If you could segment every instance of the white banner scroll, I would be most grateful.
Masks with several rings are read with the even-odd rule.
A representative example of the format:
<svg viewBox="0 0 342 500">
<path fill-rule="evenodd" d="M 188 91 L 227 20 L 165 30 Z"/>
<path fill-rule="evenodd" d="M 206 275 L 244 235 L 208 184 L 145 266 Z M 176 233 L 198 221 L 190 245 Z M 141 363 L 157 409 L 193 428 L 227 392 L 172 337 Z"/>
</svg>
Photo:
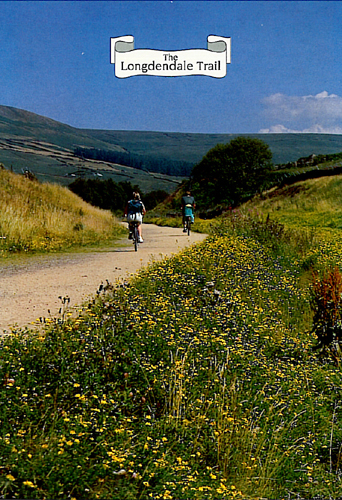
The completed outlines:
<svg viewBox="0 0 342 500">
<path fill-rule="evenodd" d="M 126 78 L 139 75 L 173 77 L 198 75 L 218 78 L 222 78 L 226 76 L 226 67 L 231 61 L 231 39 L 229 38 L 210 35 L 207 38 L 207 49 L 188 49 L 177 51 L 167 51 L 147 49 L 134 49 L 134 37 L 130 35 L 119 37 L 111 38 L 111 64 L 115 64 L 115 76 L 118 78 Z"/>
</svg>

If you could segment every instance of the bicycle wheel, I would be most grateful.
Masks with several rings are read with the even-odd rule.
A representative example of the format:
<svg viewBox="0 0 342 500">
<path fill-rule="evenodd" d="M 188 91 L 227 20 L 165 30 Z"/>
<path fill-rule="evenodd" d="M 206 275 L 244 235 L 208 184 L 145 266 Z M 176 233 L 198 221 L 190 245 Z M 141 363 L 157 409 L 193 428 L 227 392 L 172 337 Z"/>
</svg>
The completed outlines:
<svg viewBox="0 0 342 500">
<path fill-rule="evenodd" d="M 191 222 L 190 218 L 188 218 L 187 223 L 187 232 L 188 236 L 190 236 L 191 228 Z"/>
<path fill-rule="evenodd" d="M 134 227 L 134 243 L 135 251 L 137 251 L 138 247 L 138 239 L 139 237 L 138 228 L 136 224 Z"/>
</svg>

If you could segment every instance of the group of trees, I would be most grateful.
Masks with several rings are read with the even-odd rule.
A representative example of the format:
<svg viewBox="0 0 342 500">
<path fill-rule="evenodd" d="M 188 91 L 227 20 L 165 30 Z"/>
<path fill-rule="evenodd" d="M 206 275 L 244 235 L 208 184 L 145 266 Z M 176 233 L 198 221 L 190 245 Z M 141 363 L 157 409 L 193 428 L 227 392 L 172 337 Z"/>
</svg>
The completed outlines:
<svg viewBox="0 0 342 500">
<path fill-rule="evenodd" d="M 178 160 L 174 160 L 160 156 L 158 157 L 147 155 L 134 154 L 129 152 L 116 151 L 112 150 L 105 150 L 93 148 L 76 147 L 74 150 L 74 155 L 84 159 L 84 158 L 119 164 L 142 170 L 174 176 L 186 177 L 190 175 L 193 164 L 191 163 Z"/>
<path fill-rule="evenodd" d="M 212 210 L 221 207 L 235 206 L 248 199 L 258 192 L 272 187 L 297 182 L 301 180 L 329 175 L 336 175 L 342 172 L 341 162 L 342 158 L 342 153 L 311 155 L 307 157 L 300 158 L 295 162 L 275 166 L 272 162 L 272 153 L 268 145 L 261 140 L 247 137 L 238 137 L 227 144 L 218 144 L 208 152 L 198 164 L 194 166 L 191 176 L 192 191 L 196 199 L 198 208 L 205 210 Z M 336 164 L 320 165 L 327 162 L 337 162 Z M 302 167 L 309 167 L 305 171 Z M 319 165 L 322 167 L 312 168 Z"/>
<path fill-rule="evenodd" d="M 130 182 L 123 182 L 117 183 L 110 179 L 105 180 L 77 178 L 74 182 L 69 185 L 70 190 L 92 205 L 103 209 L 107 209 L 115 212 L 123 209 L 128 198 L 132 196 L 133 188 Z"/>
<path fill-rule="evenodd" d="M 150 210 L 167 197 L 168 193 L 162 190 L 153 191 L 145 194 L 141 192 L 138 185 L 133 185 L 127 181 L 117 183 L 110 179 L 105 180 L 77 178 L 74 182 L 69 185 L 69 189 L 86 201 L 94 206 L 114 212 L 123 211 L 126 205 L 128 200 L 132 198 L 133 191 L 138 191 L 142 196 L 146 209 Z"/>
</svg>

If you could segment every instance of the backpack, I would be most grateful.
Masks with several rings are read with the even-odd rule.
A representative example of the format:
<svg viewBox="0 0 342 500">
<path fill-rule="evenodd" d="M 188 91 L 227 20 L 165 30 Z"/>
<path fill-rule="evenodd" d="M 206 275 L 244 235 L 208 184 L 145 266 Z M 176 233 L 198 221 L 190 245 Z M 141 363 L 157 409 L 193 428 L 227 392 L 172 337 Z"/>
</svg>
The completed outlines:
<svg viewBox="0 0 342 500">
<path fill-rule="evenodd" d="M 131 214 L 142 213 L 143 210 L 142 207 L 143 206 L 141 201 L 132 199 L 128 203 L 128 211 L 127 209 L 128 214 Z"/>
<path fill-rule="evenodd" d="M 188 196 L 186 195 L 182 197 L 182 205 L 184 206 L 189 205 L 193 206 L 195 201 L 193 196 Z"/>
</svg>

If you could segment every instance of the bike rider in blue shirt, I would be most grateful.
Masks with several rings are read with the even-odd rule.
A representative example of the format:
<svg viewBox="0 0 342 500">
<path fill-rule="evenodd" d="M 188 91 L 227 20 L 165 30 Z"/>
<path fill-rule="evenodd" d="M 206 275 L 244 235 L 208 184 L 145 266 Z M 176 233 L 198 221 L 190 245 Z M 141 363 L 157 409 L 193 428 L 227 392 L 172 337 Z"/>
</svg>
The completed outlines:
<svg viewBox="0 0 342 500">
<path fill-rule="evenodd" d="M 194 218 L 195 200 L 193 196 L 192 196 L 190 191 L 188 190 L 184 196 L 182 198 L 181 205 L 182 209 L 183 227 L 183 232 L 187 232 L 186 225 L 185 217 L 189 215 L 191 216 L 192 220 L 192 222 L 194 222 Z"/>
</svg>

